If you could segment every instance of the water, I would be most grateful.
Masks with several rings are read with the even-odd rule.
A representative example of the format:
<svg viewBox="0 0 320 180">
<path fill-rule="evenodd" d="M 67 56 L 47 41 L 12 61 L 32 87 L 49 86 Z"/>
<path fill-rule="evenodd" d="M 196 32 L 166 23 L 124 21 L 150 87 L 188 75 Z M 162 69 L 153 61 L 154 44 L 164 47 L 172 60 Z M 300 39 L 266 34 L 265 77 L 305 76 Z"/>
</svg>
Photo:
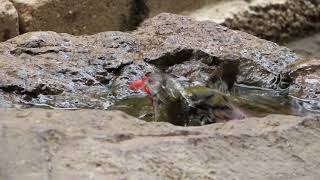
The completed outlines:
<svg viewBox="0 0 320 180">
<path fill-rule="evenodd" d="M 248 117 L 263 117 L 272 114 L 295 115 L 302 116 L 314 114 L 320 114 L 320 101 L 314 101 L 308 100 L 298 99 L 290 95 L 288 89 L 282 90 L 273 90 L 247 86 L 241 85 L 235 85 L 232 90 L 228 95 L 225 95 L 230 99 L 234 106 L 240 109 L 240 111 Z M 148 98 L 144 96 L 133 96 L 125 99 L 117 100 L 110 110 L 120 110 L 125 112 L 131 115 L 142 119 L 148 121 L 155 121 L 155 113 L 158 112 L 154 110 L 152 104 Z M 176 121 L 184 121 L 184 119 L 175 119 L 174 124 L 180 124 Z M 174 112 L 177 114 L 181 114 L 181 112 Z M 164 121 L 160 119 L 159 121 Z"/>
<path fill-rule="evenodd" d="M 280 90 L 276 90 L 264 89 L 255 87 L 251 87 L 242 85 L 235 85 L 231 93 L 235 100 L 237 104 L 241 109 L 249 114 L 249 116 L 256 117 L 262 117 L 271 114 L 297 115 L 301 116 L 311 114 L 320 114 L 320 101 L 312 100 L 308 100 L 300 99 L 290 95 L 288 89 Z"/>
</svg>

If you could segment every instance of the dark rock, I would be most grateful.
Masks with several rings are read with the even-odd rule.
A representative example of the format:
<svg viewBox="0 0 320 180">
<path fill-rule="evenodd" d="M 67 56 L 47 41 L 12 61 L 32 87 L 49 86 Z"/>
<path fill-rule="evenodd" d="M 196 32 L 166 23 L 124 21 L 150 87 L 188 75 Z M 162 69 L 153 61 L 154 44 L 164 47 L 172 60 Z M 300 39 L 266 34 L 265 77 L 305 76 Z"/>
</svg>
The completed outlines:
<svg viewBox="0 0 320 180">
<path fill-rule="evenodd" d="M 1 44 L 0 49 L 0 90 L 10 94 L 21 102 L 46 103 L 48 98 L 53 106 L 72 107 L 82 107 L 89 103 L 91 108 L 98 108 L 105 107 L 114 97 L 122 98 L 136 94 L 136 92 L 130 91 L 126 87 L 128 82 L 139 78 L 147 71 L 152 70 L 150 63 L 165 71 L 169 71 L 177 75 L 183 75 L 176 72 L 187 68 L 180 63 L 187 65 L 190 61 L 194 67 L 194 73 L 186 77 L 191 78 L 198 75 L 205 78 L 195 79 L 204 82 L 219 79 L 225 80 L 229 88 L 236 83 L 274 89 L 284 88 L 282 81 L 287 79 L 287 65 L 298 59 L 296 55 L 286 48 L 242 32 L 230 30 L 213 22 L 198 22 L 187 17 L 164 13 L 146 21 L 138 30 L 129 33 L 115 32 L 107 32 L 89 36 L 75 36 L 50 32 L 37 32 L 24 34 Z"/>
<path fill-rule="evenodd" d="M 145 52 L 145 60 L 158 66 L 165 67 L 186 61 L 195 56 L 200 52 L 205 53 L 210 57 L 216 60 L 216 64 L 226 63 L 232 65 L 240 66 L 236 83 L 252 85 L 256 85 L 261 87 L 277 89 L 281 79 L 277 79 L 286 69 L 288 64 L 295 61 L 298 57 L 287 48 L 280 47 L 274 43 L 265 41 L 245 33 L 231 30 L 212 22 L 202 22 L 194 21 L 190 18 L 182 16 L 178 16 L 167 14 L 163 14 L 146 21 L 134 34 L 142 34 L 149 38 L 143 52 Z M 247 76 L 250 71 L 255 76 Z"/>
</svg>

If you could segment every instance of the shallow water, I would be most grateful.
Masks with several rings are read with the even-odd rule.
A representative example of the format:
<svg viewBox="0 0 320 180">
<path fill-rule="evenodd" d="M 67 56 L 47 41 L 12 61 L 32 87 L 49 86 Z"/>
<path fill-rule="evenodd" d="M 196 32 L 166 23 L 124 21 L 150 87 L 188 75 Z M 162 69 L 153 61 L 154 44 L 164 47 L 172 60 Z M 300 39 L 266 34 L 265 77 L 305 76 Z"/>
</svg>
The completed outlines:
<svg viewBox="0 0 320 180">
<path fill-rule="evenodd" d="M 235 85 L 231 93 L 234 97 L 235 101 L 240 108 L 248 114 L 253 117 L 262 117 L 271 114 L 299 115 L 320 114 L 320 101 L 315 101 L 299 99 L 294 97 L 290 95 L 288 89 L 280 90 L 261 89 L 261 88 L 245 86 L 241 85 Z"/>
<path fill-rule="evenodd" d="M 228 95 L 231 100 L 235 106 L 239 108 L 247 117 L 263 117 L 272 114 L 296 115 L 301 116 L 315 114 L 320 114 L 320 102 L 316 101 L 311 101 L 301 100 L 293 97 L 289 95 L 288 90 L 282 90 L 280 91 L 267 89 L 263 89 L 255 87 L 251 87 L 242 85 L 235 85 L 232 90 Z M 152 104 L 149 99 L 144 96 L 134 96 L 128 98 L 116 101 L 114 105 L 108 108 L 114 110 L 120 110 L 125 112 L 135 117 L 137 117 L 147 121 L 154 121 L 154 110 Z"/>
</svg>

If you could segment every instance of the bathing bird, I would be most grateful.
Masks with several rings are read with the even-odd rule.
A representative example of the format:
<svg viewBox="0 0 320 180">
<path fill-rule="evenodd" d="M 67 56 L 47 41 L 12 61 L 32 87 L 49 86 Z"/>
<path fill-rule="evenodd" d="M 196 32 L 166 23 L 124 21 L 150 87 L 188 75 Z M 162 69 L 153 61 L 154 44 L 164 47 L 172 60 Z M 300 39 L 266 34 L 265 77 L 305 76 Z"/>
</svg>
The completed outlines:
<svg viewBox="0 0 320 180">
<path fill-rule="evenodd" d="M 129 88 L 133 90 L 143 90 L 146 94 L 154 108 L 154 115 L 155 121 L 166 121 L 176 125 L 187 126 L 196 126 L 237 119 L 242 119 L 247 116 L 234 104 L 229 96 L 217 90 L 200 85 L 185 87 L 175 78 L 167 74 L 158 72 L 148 72 L 140 79 L 134 81 L 129 84 Z"/>
</svg>

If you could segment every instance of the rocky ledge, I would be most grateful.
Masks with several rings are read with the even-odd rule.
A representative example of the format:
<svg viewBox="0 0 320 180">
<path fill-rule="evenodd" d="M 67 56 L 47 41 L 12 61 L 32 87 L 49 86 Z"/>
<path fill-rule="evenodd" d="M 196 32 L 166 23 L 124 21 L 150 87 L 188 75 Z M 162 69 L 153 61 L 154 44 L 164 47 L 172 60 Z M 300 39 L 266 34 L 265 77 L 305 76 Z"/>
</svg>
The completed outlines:
<svg viewBox="0 0 320 180">
<path fill-rule="evenodd" d="M 0 110 L 0 178 L 13 180 L 24 179 L 36 180 L 45 179 L 58 179 L 62 180 L 75 179 L 81 180 L 94 179 L 213 179 L 217 180 L 228 179 L 297 179 L 304 180 L 317 179 L 320 175 L 320 159 L 318 155 L 320 148 L 318 141 L 320 136 L 320 123 L 319 118 L 302 118 L 291 116 L 274 115 L 259 119 L 253 118 L 242 121 L 235 121 L 199 127 L 179 127 L 164 123 L 149 123 L 139 120 L 117 111 L 111 111 L 107 112 L 94 110 L 66 111 L 35 109 L 27 110 Z"/>
<path fill-rule="evenodd" d="M 222 79 L 231 87 L 233 83 L 277 90 L 287 89 L 292 83 L 297 75 L 291 77 L 289 67 L 293 63 L 301 60 L 297 55 L 286 48 L 271 42 L 263 40 L 243 32 L 231 30 L 213 22 L 199 22 L 187 17 L 164 13 L 146 21 L 135 31 L 127 33 L 121 32 L 106 32 L 88 36 L 74 36 L 66 34 L 60 34 L 53 32 L 39 32 L 27 33 L 0 44 L 0 73 L 1 77 L 0 84 L 0 105 L 7 107 L 14 103 L 26 103 L 49 104 L 56 107 L 73 108 L 80 107 L 102 108 L 108 106 L 110 97 L 121 98 L 137 94 L 127 89 L 128 82 L 139 78 L 144 73 L 155 67 L 179 76 L 184 76 L 190 79 L 198 77 L 197 81 L 207 82 L 216 79 Z M 301 96 L 306 95 L 310 92 L 306 89 Z M 313 97 L 317 98 L 318 92 L 314 92 Z M 305 73 L 303 67 L 298 73 Z M 301 88 L 299 82 L 296 87 Z"/>
</svg>

